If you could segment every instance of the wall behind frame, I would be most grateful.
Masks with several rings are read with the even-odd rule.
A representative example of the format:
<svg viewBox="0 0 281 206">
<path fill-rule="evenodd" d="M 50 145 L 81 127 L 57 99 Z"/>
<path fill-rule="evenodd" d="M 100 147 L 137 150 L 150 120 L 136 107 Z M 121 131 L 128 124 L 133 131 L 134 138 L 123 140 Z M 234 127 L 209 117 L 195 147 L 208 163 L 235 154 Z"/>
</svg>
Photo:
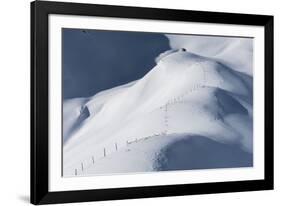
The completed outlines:
<svg viewBox="0 0 281 206">
<path fill-rule="evenodd" d="M 0 93 L 1 97 L 0 104 L 0 135 L 1 139 L 0 148 L 0 192 L 1 196 L 0 201 L 0 205 L 29 205 L 29 136 L 30 132 L 29 127 L 30 83 L 30 56 L 29 52 L 30 36 L 30 20 L 29 1 L 25 0 L 15 0 L 13 1 L 3 1 L 0 8 L 1 29 L 0 36 Z M 148 205 L 195 205 L 199 206 L 208 205 L 225 206 L 223 205 L 233 206 L 244 204 L 259 206 L 268 204 L 277 205 L 276 202 L 281 201 L 281 165 L 276 163 L 280 162 L 281 152 L 279 145 L 281 145 L 281 127 L 279 126 L 281 121 L 281 109 L 276 105 L 281 105 L 281 93 L 277 94 L 281 87 L 281 82 L 276 79 L 281 77 L 281 64 L 280 59 L 276 58 L 275 61 L 275 157 L 275 191 L 270 191 L 250 192 L 191 196 L 130 200 L 115 201 L 88 203 L 77 203 L 68 205 L 98 205 L 113 206 L 121 205 L 128 206 L 133 205 L 137 206 Z M 275 16 L 275 54 L 281 54 L 281 27 L 281 15 L 277 0 L 258 1 L 232 0 L 231 1 L 217 0 L 208 1 L 202 0 L 191 1 L 173 0 L 160 0 L 156 1 L 146 0 L 137 0 L 133 1 L 127 0 L 77 0 L 76 2 L 133 6 L 199 10 L 241 13 L 266 14 Z"/>
</svg>

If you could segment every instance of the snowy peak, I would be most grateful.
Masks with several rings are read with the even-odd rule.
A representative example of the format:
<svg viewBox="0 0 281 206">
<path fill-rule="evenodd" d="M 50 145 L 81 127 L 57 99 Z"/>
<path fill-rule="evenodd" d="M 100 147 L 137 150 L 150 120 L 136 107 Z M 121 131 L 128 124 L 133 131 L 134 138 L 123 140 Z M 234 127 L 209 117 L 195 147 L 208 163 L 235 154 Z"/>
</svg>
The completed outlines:
<svg viewBox="0 0 281 206">
<path fill-rule="evenodd" d="M 99 158 L 114 152 L 119 148 L 124 148 L 130 142 L 151 137 L 166 137 L 171 136 L 168 141 L 164 138 L 159 138 L 159 147 L 169 144 L 173 139 L 173 134 L 186 134 L 201 135 L 219 142 L 234 142 L 241 145 L 245 150 L 250 151 L 252 147 L 251 138 L 251 130 L 244 125 L 251 125 L 252 97 L 251 83 L 245 79 L 252 81 L 251 77 L 236 71 L 214 59 L 200 56 L 182 49 L 165 52 L 157 58 L 157 65 L 142 78 L 134 82 L 101 92 L 91 98 L 70 100 L 63 105 L 68 109 L 64 109 L 64 119 L 69 119 L 64 128 L 64 175 L 72 175 L 76 167 L 83 162 L 84 166 L 92 164 L 91 157 Z"/>
</svg>

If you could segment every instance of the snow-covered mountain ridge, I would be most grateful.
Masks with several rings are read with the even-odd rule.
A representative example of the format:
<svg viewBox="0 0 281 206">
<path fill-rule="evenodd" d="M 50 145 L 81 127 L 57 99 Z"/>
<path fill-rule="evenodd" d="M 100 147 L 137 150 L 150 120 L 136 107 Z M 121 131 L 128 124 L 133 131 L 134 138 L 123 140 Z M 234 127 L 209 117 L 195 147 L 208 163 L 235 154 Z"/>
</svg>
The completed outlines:
<svg viewBox="0 0 281 206">
<path fill-rule="evenodd" d="M 157 58 L 157 65 L 142 78 L 131 83 L 100 92 L 92 97 L 66 100 L 63 105 L 64 125 L 63 170 L 64 176 L 87 175 L 99 173 L 132 172 L 139 172 L 159 170 L 162 166 L 158 159 L 165 154 L 161 151 L 178 141 L 203 137 L 222 144 L 237 145 L 248 154 L 252 153 L 252 77 L 245 73 L 240 72 L 231 68 L 214 58 L 200 56 L 184 50 L 173 50 Z"/>
</svg>

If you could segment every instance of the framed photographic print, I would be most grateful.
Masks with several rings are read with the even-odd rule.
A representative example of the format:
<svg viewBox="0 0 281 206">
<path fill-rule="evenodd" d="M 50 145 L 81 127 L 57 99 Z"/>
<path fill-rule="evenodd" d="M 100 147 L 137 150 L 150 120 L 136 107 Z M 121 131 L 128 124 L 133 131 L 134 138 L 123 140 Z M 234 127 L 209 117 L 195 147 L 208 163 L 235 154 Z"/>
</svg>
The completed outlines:
<svg viewBox="0 0 281 206">
<path fill-rule="evenodd" d="M 56 2 L 33 1 L 31 5 L 31 204 L 42 204 L 121 199 L 232 192 L 273 189 L 273 16 L 130 7 Z"/>
</svg>

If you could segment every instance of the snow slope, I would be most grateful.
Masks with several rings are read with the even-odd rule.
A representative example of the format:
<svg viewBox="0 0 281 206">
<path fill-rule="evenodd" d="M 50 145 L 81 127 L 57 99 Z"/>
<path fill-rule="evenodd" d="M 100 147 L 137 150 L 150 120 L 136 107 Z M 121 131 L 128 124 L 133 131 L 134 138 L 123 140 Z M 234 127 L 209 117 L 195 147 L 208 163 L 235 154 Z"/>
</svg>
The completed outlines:
<svg viewBox="0 0 281 206">
<path fill-rule="evenodd" d="M 251 157 L 252 151 L 252 78 L 249 72 L 244 73 L 230 67 L 214 58 L 200 56 L 188 51 L 178 50 L 173 50 L 161 55 L 157 58 L 157 65 L 141 79 L 112 89 L 101 92 L 92 97 L 75 99 L 65 101 L 63 106 L 64 130 L 63 163 L 63 172 L 64 176 L 135 172 L 143 172 L 167 169 L 193 169 L 185 163 L 188 159 L 183 155 L 180 161 L 184 164 L 169 167 L 166 160 L 171 158 L 171 148 L 183 141 L 200 137 L 221 145 L 235 145 L 236 149 Z M 251 161 L 247 164 L 225 164 L 225 167 L 237 166 L 251 166 Z M 227 49 L 223 50 L 226 55 Z M 198 145 L 196 141 L 191 142 Z M 204 166 L 193 168 L 204 168 Z M 219 167 L 224 167 L 222 163 Z"/>
<path fill-rule="evenodd" d="M 188 49 L 188 50 L 206 57 L 210 57 L 216 59 L 235 70 L 241 72 L 245 73 L 252 76 L 253 72 L 252 66 L 253 52 L 253 39 L 249 37 L 249 38 L 228 37 L 216 36 L 187 35 L 174 35 L 170 34 L 166 35 L 170 42 L 170 47 L 173 49 L 179 49 L 183 47 Z"/>
</svg>

